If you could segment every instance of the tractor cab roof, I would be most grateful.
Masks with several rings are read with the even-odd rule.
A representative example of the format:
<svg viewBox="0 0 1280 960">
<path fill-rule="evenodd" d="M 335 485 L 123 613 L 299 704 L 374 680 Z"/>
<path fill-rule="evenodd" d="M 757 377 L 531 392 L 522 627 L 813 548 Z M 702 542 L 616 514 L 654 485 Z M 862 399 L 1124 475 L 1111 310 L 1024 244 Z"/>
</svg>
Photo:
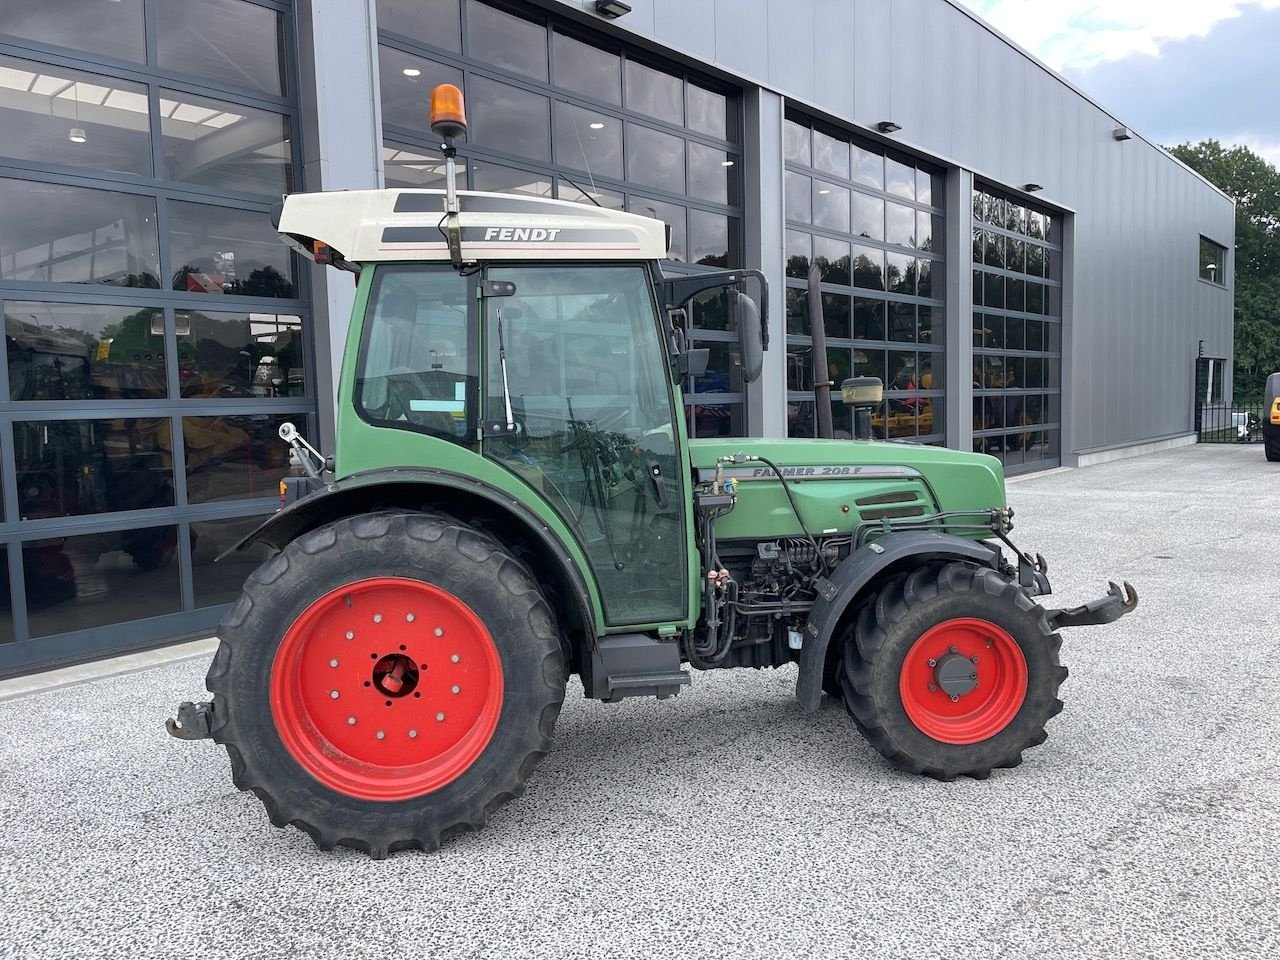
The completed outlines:
<svg viewBox="0 0 1280 960">
<path fill-rule="evenodd" d="M 628 213 L 565 201 L 470 191 L 458 191 L 463 260 L 658 260 L 667 256 L 666 226 L 661 221 Z M 323 244 L 351 263 L 410 260 L 447 261 L 451 256 L 444 232 L 445 192 L 441 190 L 389 189 L 296 194 L 286 197 L 276 225 L 286 242 L 310 258 L 316 253 L 315 243 Z"/>
</svg>

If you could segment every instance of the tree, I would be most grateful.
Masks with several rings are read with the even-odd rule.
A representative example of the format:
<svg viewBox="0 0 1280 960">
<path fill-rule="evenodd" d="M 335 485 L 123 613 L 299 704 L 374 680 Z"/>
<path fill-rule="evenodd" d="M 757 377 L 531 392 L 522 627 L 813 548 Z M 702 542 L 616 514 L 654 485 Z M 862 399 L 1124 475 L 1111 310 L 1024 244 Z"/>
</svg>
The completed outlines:
<svg viewBox="0 0 1280 960">
<path fill-rule="evenodd" d="M 1244 146 L 1227 147 L 1212 138 L 1195 144 L 1188 143 L 1170 148 L 1170 152 L 1237 201 L 1235 276 L 1235 396 L 1237 400 L 1260 400 L 1267 375 L 1280 370 L 1280 170 Z"/>
</svg>

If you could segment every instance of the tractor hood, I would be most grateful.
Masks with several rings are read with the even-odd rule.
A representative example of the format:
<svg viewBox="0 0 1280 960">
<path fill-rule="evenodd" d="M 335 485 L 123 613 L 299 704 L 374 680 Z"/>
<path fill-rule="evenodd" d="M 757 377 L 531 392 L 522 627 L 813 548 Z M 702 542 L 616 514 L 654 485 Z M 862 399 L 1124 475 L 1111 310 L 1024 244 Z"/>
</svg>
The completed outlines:
<svg viewBox="0 0 1280 960">
<path fill-rule="evenodd" d="M 688 444 L 695 481 L 708 482 L 714 477 L 717 458 L 743 454 L 772 461 L 783 473 L 811 532 L 846 533 L 860 522 L 954 511 L 985 511 L 1005 506 L 1003 466 L 995 457 L 922 445 L 874 441 L 734 438 L 693 440 Z M 724 464 L 726 478 L 732 478 L 738 483 L 738 503 L 734 511 L 718 522 L 717 529 L 722 537 L 788 536 L 799 532 L 792 511 L 774 471 L 762 461 Z"/>
</svg>

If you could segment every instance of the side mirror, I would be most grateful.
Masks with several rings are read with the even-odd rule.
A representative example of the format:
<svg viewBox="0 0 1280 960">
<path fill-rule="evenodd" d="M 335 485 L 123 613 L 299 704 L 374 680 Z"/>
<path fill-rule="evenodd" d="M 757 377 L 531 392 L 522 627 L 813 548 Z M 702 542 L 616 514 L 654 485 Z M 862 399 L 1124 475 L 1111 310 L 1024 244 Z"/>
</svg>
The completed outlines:
<svg viewBox="0 0 1280 960">
<path fill-rule="evenodd" d="M 761 317 L 759 308 L 753 298 L 736 289 L 730 288 L 728 294 L 740 339 L 741 358 L 743 377 L 746 383 L 754 382 L 760 377 L 763 365 L 764 348 Z"/>
</svg>

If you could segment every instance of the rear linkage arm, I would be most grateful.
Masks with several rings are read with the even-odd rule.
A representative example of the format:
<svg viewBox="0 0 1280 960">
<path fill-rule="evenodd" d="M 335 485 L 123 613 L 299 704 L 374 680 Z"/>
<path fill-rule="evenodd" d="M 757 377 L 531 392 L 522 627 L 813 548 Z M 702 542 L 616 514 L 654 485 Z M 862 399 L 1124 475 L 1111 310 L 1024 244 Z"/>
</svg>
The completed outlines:
<svg viewBox="0 0 1280 960">
<path fill-rule="evenodd" d="M 1107 595 L 1101 598 L 1073 608 L 1047 610 L 1047 616 L 1051 629 L 1055 631 L 1064 627 L 1099 625 L 1110 623 L 1131 612 L 1137 607 L 1138 596 L 1134 587 L 1126 581 L 1122 587 L 1110 581 Z"/>
</svg>

